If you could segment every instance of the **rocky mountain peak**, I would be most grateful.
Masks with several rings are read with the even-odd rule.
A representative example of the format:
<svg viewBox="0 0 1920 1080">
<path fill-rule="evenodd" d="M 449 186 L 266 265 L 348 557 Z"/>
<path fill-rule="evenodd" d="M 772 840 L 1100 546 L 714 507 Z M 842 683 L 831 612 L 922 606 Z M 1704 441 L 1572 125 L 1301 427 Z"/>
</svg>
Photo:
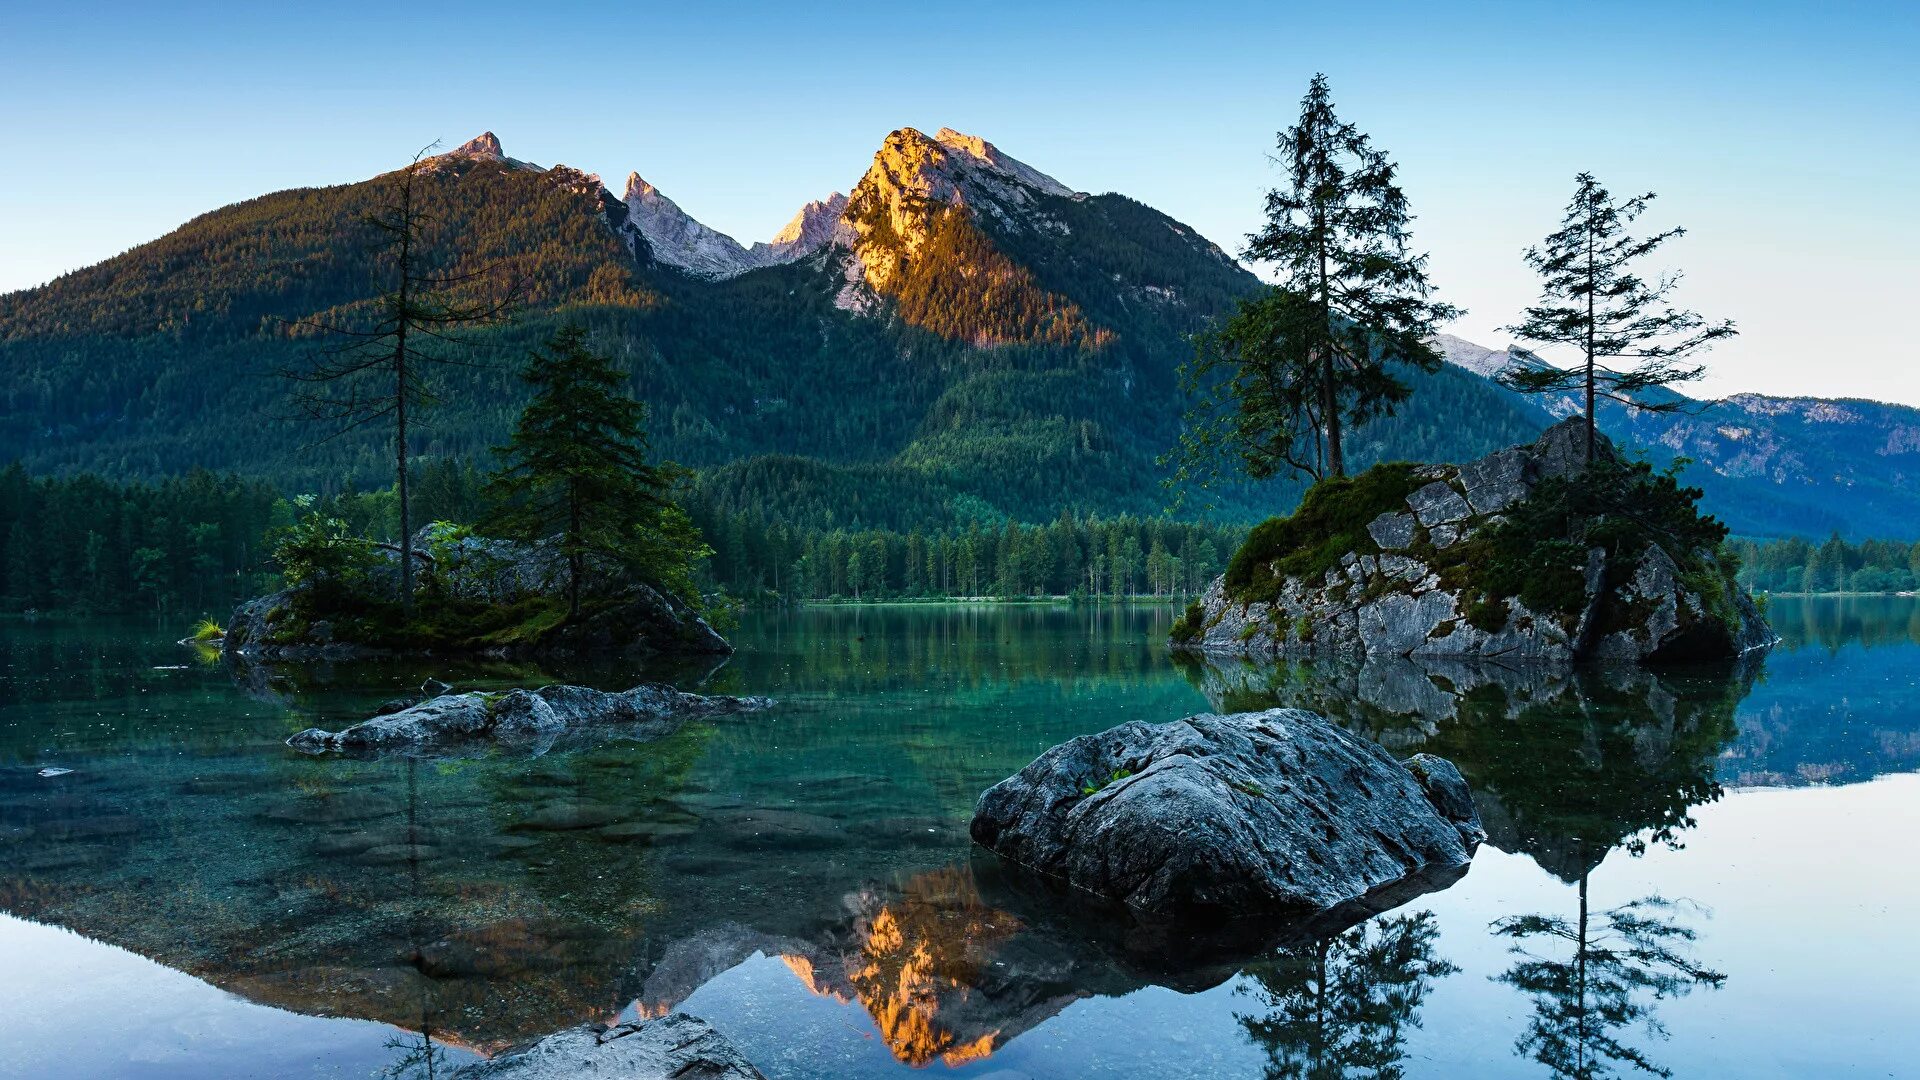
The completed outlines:
<svg viewBox="0 0 1920 1080">
<path fill-rule="evenodd" d="M 836 192 L 826 199 L 810 202 L 769 242 L 759 242 L 748 248 L 729 236 L 700 223 L 636 172 L 629 175 L 624 200 L 628 210 L 627 229 L 639 234 L 654 259 L 700 277 L 717 280 L 732 277 L 752 269 L 791 262 L 807 256 L 836 241 L 846 243 L 847 233 L 841 219 L 847 204 L 846 197 Z"/>
<path fill-rule="evenodd" d="M 1073 197 L 1075 192 L 1053 178 L 1003 153 L 993 144 L 977 136 L 966 134 L 944 127 L 935 135 L 935 141 L 949 150 L 1001 175 L 1049 194 L 1064 197 Z"/>
<path fill-rule="evenodd" d="M 501 159 L 505 158 L 501 143 L 496 135 L 490 131 L 486 131 L 450 152 L 461 155 Z"/>
<path fill-rule="evenodd" d="M 1039 203 L 1042 197 L 1083 198 L 1058 181 L 1009 156 L 985 140 L 944 127 L 933 137 L 907 126 L 890 133 L 851 197 L 846 215 L 857 265 L 854 274 L 876 291 L 887 289 L 902 259 L 912 256 L 929 234 L 934 214 L 944 207 L 959 208 L 1013 232 L 1052 227 Z"/>
</svg>

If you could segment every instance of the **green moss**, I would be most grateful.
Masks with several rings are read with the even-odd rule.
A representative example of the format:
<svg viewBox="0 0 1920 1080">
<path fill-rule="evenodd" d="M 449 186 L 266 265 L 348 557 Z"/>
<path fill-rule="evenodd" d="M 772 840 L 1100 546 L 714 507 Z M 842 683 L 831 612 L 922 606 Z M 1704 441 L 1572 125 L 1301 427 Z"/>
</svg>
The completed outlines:
<svg viewBox="0 0 1920 1080">
<path fill-rule="evenodd" d="M 1356 476 L 1324 479 L 1310 488 L 1291 517 L 1270 519 L 1255 528 L 1231 560 L 1224 579 L 1227 595 L 1242 602 L 1272 602 L 1286 578 L 1314 579 L 1336 566 L 1346 553 L 1373 554 L 1380 552 L 1366 528 L 1380 514 L 1405 509 L 1405 498 L 1427 482 L 1413 463 L 1397 462 L 1378 465 Z"/>
<path fill-rule="evenodd" d="M 570 623 L 564 598 L 536 597 L 505 605 L 422 596 L 411 612 L 393 600 L 333 595 L 306 596 L 277 622 L 271 639 L 280 644 L 308 641 L 314 622 L 331 622 L 333 640 L 380 649 L 428 649 L 468 650 L 536 646 Z M 591 619 L 596 607 L 583 603 L 579 619 Z"/>
<path fill-rule="evenodd" d="M 1196 600 L 1189 604 L 1182 615 L 1176 619 L 1169 631 L 1169 639 L 1175 643 L 1188 643 L 1200 637 L 1205 629 L 1206 610 L 1202 602 Z"/>
</svg>

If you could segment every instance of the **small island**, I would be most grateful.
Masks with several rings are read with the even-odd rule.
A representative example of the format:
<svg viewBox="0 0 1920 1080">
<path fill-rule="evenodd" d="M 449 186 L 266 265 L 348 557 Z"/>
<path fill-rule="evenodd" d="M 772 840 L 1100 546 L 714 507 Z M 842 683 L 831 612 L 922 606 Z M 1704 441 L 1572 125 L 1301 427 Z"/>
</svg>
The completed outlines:
<svg viewBox="0 0 1920 1080">
<path fill-rule="evenodd" d="M 627 376 L 608 356 L 590 349 L 584 329 L 567 325 L 531 354 L 519 377 L 533 392 L 485 489 L 493 506 L 480 528 L 440 521 L 410 531 L 404 449 L 397 458 L 396 507 L 403 544 L 383 544 L 355 534 L 344 522 L 315 511 L 280 532 L 273 552 L 287 585 L 237 607 L 221 646 L 227 658 L 297 660 L 462 654 L 496 657 L 727 654 L 732 649 L 706 620 L 693 566 L 711 552 L 674 497 L 678 467 L 649 462 L 644 406 L 625 391 Z M 407 388 L 403 379 L 395 396 L 400 416 Z"/>
<path fill-rule="evenodd" d="M 1775 638 L 1752 598 L 1736 582 L 1737 561 L 1722 549 L 1726 527 L 1696 509 L 1700 493 L 1641 463 L 1627 461 L 1602 434 L 1587 460 L 1585 423 L 1576 416 L 1550 427 L 1534 444 L 1500 450 L 1462 466 L 1383 463 L 1355 476 L 1325 479 L 1309 490 L 1295 514 L 1256 526 L 1223 575 L 1176 622 L 1170 634 L 1174 648 L 1204 652 L 1661 664 L 1732 659 L 1770 647 Z"/>
</svg>

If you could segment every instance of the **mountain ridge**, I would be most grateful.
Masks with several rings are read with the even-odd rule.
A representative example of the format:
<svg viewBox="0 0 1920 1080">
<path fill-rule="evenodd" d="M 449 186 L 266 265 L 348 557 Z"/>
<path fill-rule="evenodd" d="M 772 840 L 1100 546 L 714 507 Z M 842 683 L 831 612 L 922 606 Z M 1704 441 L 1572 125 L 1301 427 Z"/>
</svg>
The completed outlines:
<svg viewBox="0 0 1920 1080">
<path fill-rule="evenodd" d="M 770 515 L 804 511 L 820 521 L 875 521 L 894 512 L 852 492 L 891 490 L 926 523 L 1078 513 L 1152 513 L 1165 503 L 1155 458 L 1174 442 L 1181 405 L 1175 369 L 1191 350 L 1186 338 L 1260 284 L 1227 253 L 1177 220 L 1122 195 L 1079 192 L 973 135 L 900 128 L 889 134 L 850 193 L 808 203 L 776 237 L 747 247 L 698 222 L 634 173 L 622 199 L 590 173 L 514 160 L 491 131 L 426 161 L 424 195 L 436 201 L 433 243 L 453 273 L 502 260 L 531 283 L 522 325 L 488 333 L 484 367 L 452 376 L 423 428 L 422 458 L 481 458 L 510 424 L 518 396 L 510 359 L 562 320 L 586 324 L 597 342 L 635 369 L 633 390 L 653 405 L 656 449 L 699 469 L 713 491 L 745 476 Z M 315 343 L 295 328 L 317 315 L 350 319 L 370 301 L 371 268 L 355 224 L 381 197 L 387 174 L 353 184 L 276 192 L 204 214 L 167 235 L 43 286 L 0 296 L 0 367 L 10 375 L 0 402 L 0 455 L 42 470 L 157 477 L 199 466 L 235 468 L 306 486 L 380 482 L 384 452 L 377 437 L 308 445 L 317 435 L 256 427 L 286 409 L 270 371 L 294 365 Z M 1602 426 L 1662 458 L 1694 457 L 1689 476 L 1739 532 L 1885 533 L 1920 520 L 1920 498 L 1904 491 L 1920 476 L 1920 410 L 1875 403 L 1736 395 L 1666 421 L 1603 412 Z M 1448 370 L 1415 378 L 1418 392 L 1404 413 L 1355 433 L 1356 459 L 1464 460 L 1530 438 L 1567 403 L 1519 398 L 1487 378 L 1516 355 L 1442 334 Z M 1247 520 L 1286 508 L 1299 484 L 1244 486 L 1222 496 L 1222 515 Z M 1883 452 L 1852 461 L 1838 444 L 1866 437 Z M 779 476 L 813 494 L 782 494 Z"/>
</svg>

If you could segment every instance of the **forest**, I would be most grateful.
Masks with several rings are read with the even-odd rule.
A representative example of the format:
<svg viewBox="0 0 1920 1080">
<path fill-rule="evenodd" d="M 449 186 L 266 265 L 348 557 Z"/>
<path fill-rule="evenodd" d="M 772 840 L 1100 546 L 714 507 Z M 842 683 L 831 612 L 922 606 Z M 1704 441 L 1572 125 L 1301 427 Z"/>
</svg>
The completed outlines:
<svg viewBox="0 0 1920 1080">
<path fill-rule="evenodd" d="M 235 603 L 275 588 L 281 577 L 271 555 L 275 536 L 304 517 L 338 518 L 355 536 L 391 541 L 397 527 L 397 498 L 391 488 L 325 495 L 282 493 L 267 483 L 200 471 L 155 483 L 115 483 L 90 475 L 32 479 L 17 463 L 0 472 L 0 599 L 8 611 L 77 614 L 153 613 L 222 619 Z M 977 522 L 959 529 L 817 528 L 716 509 L 694 489 L 685 496 L 687 509 L 715 551 L 698 572 L 702 590 L 758 604 L 827 600 L 1148 596 L 1187 596 L 1204 589 L 1242 537 L 1240 528 L 1137 517 L 1096 518 L 1067 515 L 1040 525 Z M 423 464 L 412 484 L 417 520 L 471 524 L 487 517 L 486 474 L 473 466 L 441 459 Z"/>
</svg>

